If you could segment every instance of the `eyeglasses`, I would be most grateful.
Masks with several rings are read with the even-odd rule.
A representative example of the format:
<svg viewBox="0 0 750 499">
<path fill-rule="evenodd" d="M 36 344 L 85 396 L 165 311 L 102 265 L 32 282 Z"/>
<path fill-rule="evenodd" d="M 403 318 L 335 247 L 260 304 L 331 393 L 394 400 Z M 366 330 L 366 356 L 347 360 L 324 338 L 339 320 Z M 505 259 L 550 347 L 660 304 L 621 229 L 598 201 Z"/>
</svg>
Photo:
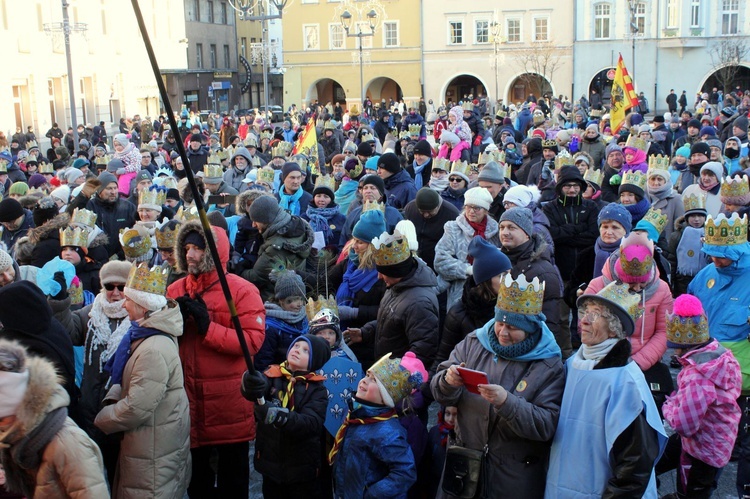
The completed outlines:
<svg viewBox="0 0 750 499">
<path fill-rule="evenodd" d="M 578 318 L 579 322 L 585 320 L 589 323 L 592 324 L 597 321 L 601 316 L 602 318 L 602 313 L 596 312 L 587 312 L 580 310 L 578 312 Z"/>
<path fill-rule="evenodd" d="M 478 206 L 468 205 L 464 205 L 464 208 L 468 211 L 475 212 L 473 213 L 481 212 L 484 208 Z"/>
<path fill-rule="evenodd" d="M 575 188 L 580 188 L 580 185 L 577 183 L 566 183 L 562 185 L 562 188 L 566 189 Z"/>
<path fill-rule="evenodd" d="M 108 291 L 114 291 L 116 287 L 120 292 L 124 291 L 125 284 L 115 284 L 109 283 L 104 285 L 105 289 Z"/>
<path fill-rule="evenodd" d="M 454 183 L 458 183 L 464 180 L 461 178 L 455 177 L 453 177 L 449 179 L 449 182 Z"/>
</svg>

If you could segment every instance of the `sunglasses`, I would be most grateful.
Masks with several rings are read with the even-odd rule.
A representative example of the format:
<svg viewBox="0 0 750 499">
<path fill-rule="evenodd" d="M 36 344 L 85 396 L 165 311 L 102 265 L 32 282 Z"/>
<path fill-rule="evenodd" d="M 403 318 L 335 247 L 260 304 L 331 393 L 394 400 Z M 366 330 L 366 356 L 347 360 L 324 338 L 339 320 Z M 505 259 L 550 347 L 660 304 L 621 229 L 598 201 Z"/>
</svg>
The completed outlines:
<svg viewBox="0 0 750 499">
<path fill-rule="evenodd" d="M 124 291 L 125 284 L 115 284 L 109 283 L 104 285 L 105 289 L 108 291 L 113 291 L 116 287 L 120 292 Z"/>
<path fill-rule="evenodd" d="M 449 179 L 449 182 L 454 183 L 458 183 L 462 181 L 464 179 L 460 178 L 458 178 L 454 177 Z"/>
</svg>

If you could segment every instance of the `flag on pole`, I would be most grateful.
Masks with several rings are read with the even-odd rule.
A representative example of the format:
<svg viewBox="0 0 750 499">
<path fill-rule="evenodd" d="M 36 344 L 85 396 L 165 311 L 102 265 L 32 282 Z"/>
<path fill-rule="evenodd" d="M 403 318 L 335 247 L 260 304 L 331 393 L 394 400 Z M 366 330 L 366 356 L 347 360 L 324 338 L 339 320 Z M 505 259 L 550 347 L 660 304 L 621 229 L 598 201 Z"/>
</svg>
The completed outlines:
<svg viewBox="0 0 750 499">
<path fill-rule="evenodd" d="M 292 151 L 292 155 L 299 154 L 305 154 L 308 158 L 312 176 L 319 174 L 318 146 L 317 135 L 315 124 L 316 123 L 315 116 L 311 116 L 304 130 L 300 133 Z"/>
<path fill-rule="evenodd" d="M 632 80 L 624 64 L 622 56 L 620 53 L 611 91 L 611 99 L 610 122 L 612 133 L 617 134 L 624 123 L 627 110 L 639 105 L 638 99 L 634 89 Z"/>
</svg>

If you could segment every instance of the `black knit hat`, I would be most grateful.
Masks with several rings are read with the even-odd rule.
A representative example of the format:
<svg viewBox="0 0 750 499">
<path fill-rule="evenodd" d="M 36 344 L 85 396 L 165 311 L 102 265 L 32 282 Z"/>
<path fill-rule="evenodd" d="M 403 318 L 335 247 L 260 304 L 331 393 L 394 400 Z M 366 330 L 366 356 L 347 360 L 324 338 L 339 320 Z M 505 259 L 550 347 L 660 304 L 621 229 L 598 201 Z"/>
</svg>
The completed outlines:
<svg viewBox="0 0 750 499">
<path fill-rule="evenodd" d="M 402 169 L 400 162 L 397 155 L 393 153 L 387 153 L 382 155 L 379 159 L 377 163 L 378 168 L 382 168 L 391 173 L 395 174 L 401 171 Z"/>
<path fill-rule="evenodd" d="M 373 152 L 372 146 L 367 142 L 362 142 L 358 146 L 356 154 L 359 156 L 369 157 L 372 156 Z"/>
<path fill-rule="evenodd" d="M 363 177 L 359 182 L 361 187 L 364 187 L 366 185 L 372 185 L 377 188 L 381 195 L 381 199 L 385 197 L 385 186 L 384 182 L 382 178 L 375 174 L 368 174 Z"/>
<path fill-rule="evenodd" d="M 7 198 L 0 202 L 0 222 L 10 222 L 14 221 L 24 215 L 24 210 L 21 204 L 16 199 L 12 198 Z"/>
<path fill-rule="evenodd" d="M 202 135 L 197 133 L 196 134 L 192 134 L 190 138 L 190 142 L 202 142 Z"/>
<path fill-rule="evenodd" d="M 710 157 L 710 146 L 706 142 L 697 142 L 692 145 L 690 149 L 690 155 L 696 154 L 696 153 L 700 154 L 704 154 L 706 157 Z"/>
<path fill-rule="evenodd" d="M 626 184 L 620 184 L 618 191 L 618 196 L 624 192 L 629 192 L 633 194 L 637 197 L 637 201 L 641 201 L 645 197 L 645 193 L 643 189 L 635 184 L 628 183 Z"/>
<path fill-rule="evenodd" d="M 301 168 L 297 163 L 293 162 L 286 162 L 281 170 L 281 174 L 280 178 L 282 183 L 288 175 L 293 172 L 302 172 Z"/>
<path fill-rule="evenodd" d="M 431 157 L 432 151 L 430 144 L 427 140 L 421 140 L 416 143 L 413 150 L 414 154 L 420 154 L 426 156 Z"/>
<path fill-rule="evenodd" d="M 53 198 L 49 197 L 43 197 L 37 204 L 33 211 L 33 218 L 35 226 L 38 227 L 51 220 L 60 212 Z"/>
</svg>

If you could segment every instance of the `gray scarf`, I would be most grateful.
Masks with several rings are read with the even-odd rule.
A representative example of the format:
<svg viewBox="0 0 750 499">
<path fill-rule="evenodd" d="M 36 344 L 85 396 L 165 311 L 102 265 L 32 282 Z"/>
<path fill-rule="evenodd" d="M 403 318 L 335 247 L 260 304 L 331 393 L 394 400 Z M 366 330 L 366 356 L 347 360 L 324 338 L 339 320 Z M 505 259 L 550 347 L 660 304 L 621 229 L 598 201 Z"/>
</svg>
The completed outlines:
<svg viewBox="0 0 750 499">
<path fill-rule="evenodd" d="M 290 324 L 296 324 L 301 321 L 306 317 L 306 311 L 305 307 L 302 307 L 299 312 L 286 311 L 276 304 L 271 302 L 267 302 L 264 304 L 266 311 L 266 316 L 277 318 Z"/>
</svg>

